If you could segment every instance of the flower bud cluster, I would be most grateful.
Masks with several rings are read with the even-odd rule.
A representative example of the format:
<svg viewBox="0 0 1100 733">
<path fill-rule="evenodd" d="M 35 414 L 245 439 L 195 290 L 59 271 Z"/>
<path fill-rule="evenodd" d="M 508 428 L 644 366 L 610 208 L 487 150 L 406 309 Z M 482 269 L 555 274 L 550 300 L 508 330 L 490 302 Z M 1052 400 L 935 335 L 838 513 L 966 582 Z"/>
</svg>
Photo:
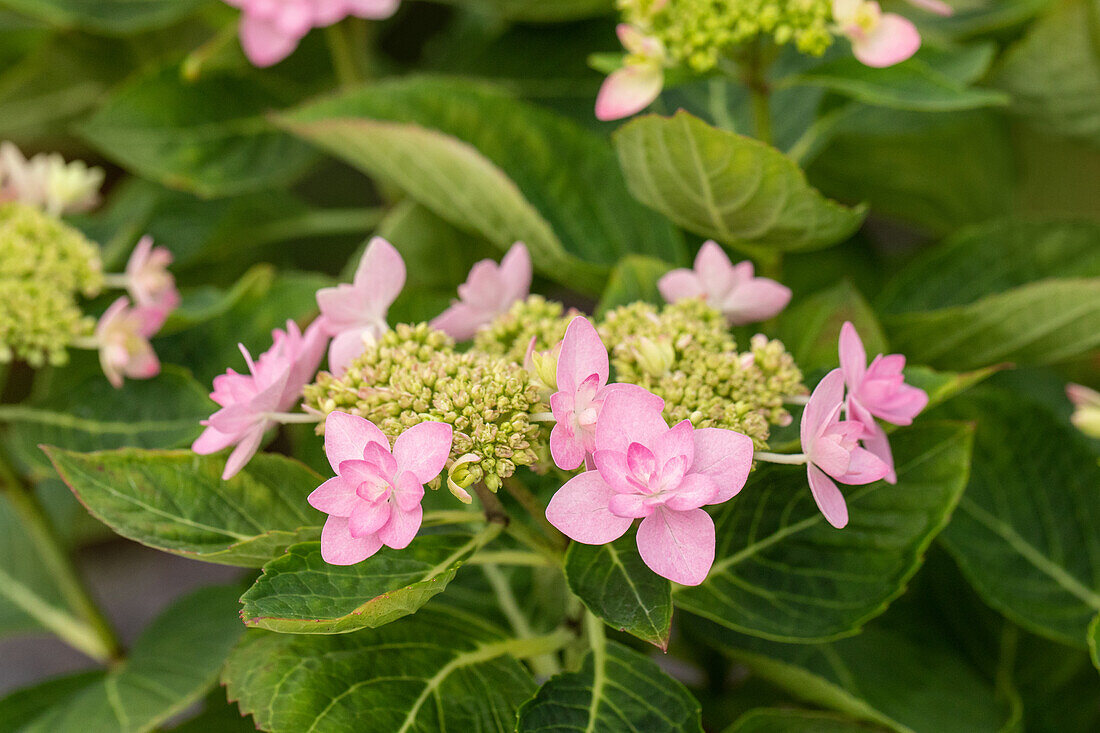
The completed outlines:
<svg viewBox="0 0 1100 733">
<path fill-rule="evenodd" d="M 611 351 L 611 364 L 619 381 L 637 384 L 665 399 L 664 417 L 671 425 L 688 418 L 696 428 L 715 427 L 735 430 L 749 436 L 759 446 L 766 446 L 771 424 L 789 424 L 790 414 L 783 408 L 784 397 L 805 393 L 799 370 L 780 342 L 754 336 L 750 352 L 738 353 L 735 340 L 726 329 L 723 315 L 695 297 L 660 308 L 642 302 L 609 311 L 600 329 L 601 336 Z"/>
<path fill-rule="evenodd" d="M 474 336 L 473 349 L 486 354 L 502 356 L 509 361 L 522 364 L 532 338 L 536 339 L 534 349 L 539 352 L 551 349 L 563 338 L 568 324 L 577 313 L 574 309 L 565 309 L 561 303 L 550 301 L 539 295 L 530 295 L 525 299 L 514 303 L 508 311 L 495 319 Z"/>
<path fill-rule="evenodd" d="M 367 418 L 392 439 L 411 426 L 428 421 L 445 422 L 453 427 L 452 461 L 458 463 L 461 475 L 450 478 L 464 488 L 480 480 L 495 492 L 503 479 L 513 474 L 517 466 L 532 465 L 537 461 L 536 451 L 540 427 L 529 420 L 528 414 L 539 399 L 538 391 L 530 382 L 526 371 L 519 365 L 499 356 L 472 350 L 461 354 L 447 335 L 424 324 L 399 326 L 388 332 L 351 363 L 341 378 L 322 371 L 315 383 L 305 388 L 306 406 L 326 414 L 338 410 Z"/>
<path fill-rule="evenodd" d="M 18 357 L 37 367 L 46 363 L 60 365 L 67 361 L 66 348 L 77 338 L 91 335 L 95 320 L 85 316 L 76 300 L 78 295 L 95 296 L 103 286 L 102 268 L 97 248 L 78 231 L 28 205 L 12 202 L 0 206 L 0 363 Z"/>
<path fill-rule="evenodd" d="M 802 53 L 821 55 L 832 43 L 830 24 L 832 19 L 831 0 L 616 0 L 626 21 L 662 43 L 668 56 L 673 62 L 684 65 L 698 73 L 704 73 L 716 67 L 720 58 L 735 47 L 752 41 L 761 36 L 768 36 L 780 45 L 791 43 Z"/>
</svg>

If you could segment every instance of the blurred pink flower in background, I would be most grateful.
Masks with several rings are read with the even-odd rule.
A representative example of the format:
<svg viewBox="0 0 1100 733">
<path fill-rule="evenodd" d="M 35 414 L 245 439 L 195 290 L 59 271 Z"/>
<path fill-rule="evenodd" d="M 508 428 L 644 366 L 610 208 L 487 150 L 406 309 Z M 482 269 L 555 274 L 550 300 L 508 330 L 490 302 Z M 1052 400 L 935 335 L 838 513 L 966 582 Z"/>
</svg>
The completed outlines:
<svg viewBox="0 0 1100 733">
<path fill-rule="evenodd" d="M 532 262 L 526 246 L 521 242 L 516 242 L 503 257 L 499 265 L 491 259 L 481 260 L 472 267 L 465 283 L 458 287 L 459 300 L 430 322 L 433 327 L 443 331 L 459 342 L 471 339 L 480 327 L 489 323 L 498 316 L 508 311 L 512 304 L 525 298 L 529 294 L 532 278 Z"/>
<path fill-rule="evenodd" d="M 912 22 L 900 15 L 892 13 L 883 13 L 878 2 L 864 0 L 833 0 L 833 17 L 838 26 L 838 30 L 850 40 L 855 57 L 863 64 L 877 68 L 888 67 L 910 58 L 921 47 L 920 33 Z M 927 0 L 916 0 L 923 7 L 928 7 Z"/>
<path fill-rule="evenodd" d="M 742 325 L 766 320 L 775 316 L 784 309 L 791 299 L 791 289 L 771 279 L 755 276 L 752 262 L 744 261 L 734 265 L 719 245 L 713 241 L 707 241 L 702 245 L 695 259 L 693 269 L 676 269 L 664 275 L 658 283 L 659 292 L 670 303 L 693 297 L 702 297 L 710 306 L 723 313 L 730 325 Z"/>
<path fill-rule="evenodd" d="M 132 306 L 128 298 L 123 296 L 112 303 L 99 319 L 95 330 L 94 339 L 98 347 L 101 366 L 110 383 L 116 388 L 123 386 L 124 378 L 147 379 L 154 377 L 160 372 L 160 363 L 148 339 L 159 330 L 167 313 L 152 307 Z"/>
</svg>

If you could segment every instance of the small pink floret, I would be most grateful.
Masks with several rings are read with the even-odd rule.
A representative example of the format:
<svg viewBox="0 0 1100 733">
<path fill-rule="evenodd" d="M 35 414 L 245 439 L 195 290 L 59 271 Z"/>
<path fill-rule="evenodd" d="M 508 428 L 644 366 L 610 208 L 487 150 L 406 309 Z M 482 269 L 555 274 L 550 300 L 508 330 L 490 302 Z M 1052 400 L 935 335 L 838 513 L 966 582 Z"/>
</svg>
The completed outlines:
<svg viewBox="0 0 1100 733">
<path fill-rule="evenodd" d="M 112 303 L 99 319 L 95 331 L 95 339 L 98 346 L 101 366 L 110 383 L 116 388 L 121 388 L 125 378 L 138 379 L 149 379 L 160 373 L 160 363 L 148 339 L 162 326 L 166 314 L 156 309 L 142 306 L 133 307 L 124 295 Z"/>
<path fill-rule="evenodd" d="M 430 322 L 433 327 L 443 331 L 459 342 L 472 338 L 479 329 L 507 311 L 516 302 L 522 300 L 529 294 L 533 274 L 531 258 L 525 245 L 518 241 L 509 250 L 499 264 L 489 259 L 479 261 L 472 268 L 465 283 L 458 287 L 459 300 Z"/>
<path fill-rule="evenodd" d="M 703 298 L 709 305 L 723 313 L 730 325 L 742 325 L 767 320 L 779 314 L 791 300 L 791 290 L 770 278 L 755 277 L 753 264 L 747 260 L 734 265 L 719 245 L 712 241 L 706 241 L 695 258 L 694 269 L 676 269 L 663 276 L 658 283 L 658 288 L 665 300 L 671 303 L 688 298 Z"/>
</svg>

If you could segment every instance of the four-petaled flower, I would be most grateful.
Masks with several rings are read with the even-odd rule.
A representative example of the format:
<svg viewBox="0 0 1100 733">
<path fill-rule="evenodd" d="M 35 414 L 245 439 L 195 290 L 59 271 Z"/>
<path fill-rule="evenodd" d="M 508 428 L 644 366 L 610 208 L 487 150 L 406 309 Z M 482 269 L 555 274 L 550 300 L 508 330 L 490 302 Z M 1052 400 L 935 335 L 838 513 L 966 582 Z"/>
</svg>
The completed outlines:
<svg viewBox="0 0 1100 733">
<path fill-rule="evenodd" d="M 748 437 L 730 430 L 712 428 L 695 430 L 686 419 L 670 429 L 652 402 L 636 392 L 619 391 L 606 398 L 596 428 L 595 470 L 575 476 L 554 495 L 545 512 L 549 521 L 571 539 L 587 544 L 604 544 L 616 540 L 628 530 L 635 518 L 641 518 L 636 541 L 642 560 L 658 574 L 682 585 L 697 585 L 704 580 L 712 564 L 715 550 L 715 531 L 712 519 L 702 507 L 727 501 L 743 488 L 752 463 L 753 445 Z"/>
<path fill-rule="evenodd" d="M 116 388 L 121 388 L 125 377 L 133 379 L 150 379 L 160 372 L 160 363 L 148 339 L 159 330 L 164 321 L 166 313 L 158 309 L 140 306 L 132 307 L 128 298 L 123 296 L 112 303 L 102 315 L 96 326 L 94 339 L 98 349 L 101 366 L 110 383 Z"/>
<path fill-rule="evenodd" d="M 855 420 L 840 420 L 840 414 L 844 404 L 844 375 L 840 369 L 835 369 L 823 378 L 811 395 L 803 413 L 801 424 L 801 445 L 806 458 L 809 483 L 815 501 L 828 522 L 835 527 L 842 528 L 848 523 L 848 513 L 844 497 L 832 479 L 845 484 L 856 485 L 868 484 L 886 477 L 890 472 L 890 467 L 869 450 L 860 446 L 858 441 L 866 435 L 863 424 Z"/>
<path fill-rule="evenodd" d="M 664 81 L 664 67 L 667 62 L 665 47 L 658 39 L 644 35 L 640 30 L 628 24 L 619 24 L 616 29 L 617 35 L 628 53 L 623 67 L 611 73 L 604 81 L 598 93 L 595 108 L 595 115 L 599 120 L 606 121 L 620 119 L 637 113 L 653 102 L 660 94 Z"/>
<path fill-rule="evenodd" d="M 163 247 L 153 247 L 153 239 L 149 235 L 142 237 L 135 247 L 126 265 L 125 275 L 127 288 L 137 304 L 162 310 L 166 313 L 170 312 L 180 304 L 180 298 L 173 275 L 169 272 L 168 267 L 173 260 L 171 252 Z"/>
<path fill-rule="evenodd" d="M 389 307 L 401 292 L 406 278 L 405 264 L 400 254 L 392 244 L 380 237 L 375 237 L 370 242 L 357 268 L 352 284 L 342 284 L 335 287 L 322 289 L 317 292 L 317 300 L 325 327 L 329 335 L 334 337 L 329 350 L 329 369 L 336 375 L 342 374 L 353 360 L 363 352 L 368 342 L 376 339 L 388 330 L 386 318 Z"/>
<path fill-rule="evenodd" d="M 328 514 L 321 536 L 322 559 L 333 565 L 351 565 L 370 557 L 384 545 L 398 550 L 408 546 L 419 530 L 423 515 L 421 504 L 425 485 L 440 474 L 449 456 L 452 442 L 452 426 L 439 422 L 425 422 L 412 426 L 397 436 L 391 448 L 386 436 L 368 419 L 340 412 L 328 414 L 325 425 L 325 453 L 337 476 L 328 480 L 310 494 L 308 501 L 315 508 Z"/>
<path fill-rule="evenodd" d="M 221 478 L 229 479 L 243 468 L 259 448 L 264 432 L 278 424 L 278 414 L 290 409 L 297 400 L 305 384 L 311 380 L 322 358 L 327 341 L 321 323 L 316 321 L 302 334 L 295 323 L 288 321 L 286 332 L 276 329 L 273 333 L 273 346 L 254 361 L 244 346 L 239 345 L 249 368 L 249 374 L 240 374 L 232 369 L 214 379 L 214 390 L 210 396 L 222 408 L 201 423 L 207 428 L 193 443 L 192 450 L 203 455 L 217 452 L 232 445 L 236 446 L 228 459 Z"/>
<path fill-rule="evenodd" d="M 920 33 L 912 22 L 900 15 L 893 13 L 883 13 L 878 2 L 871 0 L 833 0 L 832 12 L 839 31 L 851 41 L 854 56 L 862 63 L 868 66 L 878 68 L 888 67 L 910 58 L 921 47 Z"/>
<path fill-rule="evenodd" d="M 489 259 L 479 261 L 471 268 L 466 282 L 458 287 L 459 300 L 430 322 L 433 327 L 445 332 L 457 341 L 464 341 L 472 338 L 479 328 L 507 311 L 514 302 L 524 299 L 529 293 L 532 277 L 532 262 L 526 246 L 518 241 L 508 251 L 499 264 Z"/>
<path fill-rule="evenodd" d="M 658 283 L 659 292 L 670 303 L 693 297 L 702 297 L 710 306 L 723 313 L 730 325 L 741 325 L 763 321 L 773 317 L 785 308 L 791 297 L 791 290 L 770 278 L 755 277 L 752 261 L 743 261 L 734 266 L 719 244 L 707 240 L 699 250 L 692 269 L 676 269 L 663 276 Z"/>
<path fill-rule="evenodd" d="M 614 392 L 628 392 L 633 394 L 640 404 L 645 404 L 659 413 L 663 408 L 663 400 L 639 386 L 631 384 L 607 384 L 609 373 L 609 357 L 597 331 L 586 318 L 578 316 L 571 321 L 562 340 L 556 368 L 556 391 L 549 400 L 555 423 L 550 436 L 550 449 L 555 465 L 565 470 L 576 470 L 595 449 L 596 426 L 604 401 Z"/>
</svg>

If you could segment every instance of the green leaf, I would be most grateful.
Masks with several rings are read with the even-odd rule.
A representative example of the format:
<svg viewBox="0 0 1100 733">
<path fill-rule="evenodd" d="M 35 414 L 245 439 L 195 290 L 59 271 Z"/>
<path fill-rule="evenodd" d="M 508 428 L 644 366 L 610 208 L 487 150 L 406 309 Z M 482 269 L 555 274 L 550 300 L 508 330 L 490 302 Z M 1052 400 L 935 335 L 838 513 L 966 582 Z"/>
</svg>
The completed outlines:
<svg viewBox="0 0 1100 733">
<path fill-rule="evenodd" d="M 614 7 L 612 0 L 554 0 L 550 3 L 543 0 L 443 0 L 449 3 L 499 17 L 504 20 L 526 23 L 557 23 L 613 13 Z"/>
<path fill-rule="evenodd" d="M 103 672 L 96 670 L 52 678 L 34 685 L 13 691 L 0 699 L 0 733 L 18 733 L 24 730 L 26 726 L 52 708 L 63 703 L 102 678 Z"/>
<path fill-rule="evenodd" d="M 648 733 L 702 733 L 699 704 L 683 686 L 665 673 L 650 659 L 622 645 L 601 639 L 585 657 L 580 671 L 558 675 L 546 682 L 534 697 L 521 707 L 518 714 L 517 733 L 565 733 L 569 731 L 599 731 L 605 733 L 644 731 Z"/>
<path fill-rule="evenodd" d="M 782 341 L 805 373 L 818 368 L 838 366 L 838 344 L 840 329 L 845 321 L 851 321 L 858 330 L 868 354 L 887 353 L 888 348 L 876 315 L 856 288 L 846 279 L 832 287 L 818 292 L 796 302 L 779 315 L 776 337 Z"/>
<path fill-rule="evenodd" d="M 227 481 L 221 480 L 224 456 L 199 456 L 188 451 L 148 451 L 129 449 L 83 454 L 45 446 L 45 451 L 62 478 L 93 515 L 123 536 L 156 549 L 203 561 L 258 568 L 289 545 L 317 538 L 322 516 L 309 507 L 305 499 L 324 479 L 300 463 L 274 454 L 258 453 L 242 471 Z"/>
<path fill-rule="evenodd" d="M 924 390 L 928 394 L 929 402 L 925 411 L 948 400 L 982 382 L 999 371 L 999 367 L 993 367 L 967 372 L 958 373 L 952 372 L 938 372 L 927 367 L 917 366 L 910 366 L 905 368 L 904 373 L 906 383 Z"/>
<path fill-rule="evenodd" d="M 56 631 L 72 619 L 61 590 L 55 585 L 51 572 L 35 550 L 33 542 L 8 498 L 0 493 L 0 637 L 27 632 L 39 632 L 47 628 Z"/>
<path fill-rule="evenodd" d="M 160 375 L 150 380 L 128 380 L 122 389 L 116 389 L 100 374 L 91 375 L 62 390 L 49 390 L 47 398 L 19 404 L 0 405 L 0 422 L 10 426 L 6 443 L 10 451 L 29 466 L 40 478 L 53 474 L 50 463 L 37 447 L 41 444 L 52 444 L 69 450 L 88 451 L 128 447 L 151 448 L 174 448 L 189 445 L 202 431 L 199 421 L 207 417 L 216 407 L 209 399 L 205 391 L 185 370 L 166 365 Z"/>
<path fill-rule="evenodd" d="M 680 589 L 673 595 L 676 605 L 737 631 L 779 641 L 805 642 L 835 639 L 855 633 L 865 622 L 883 612 L 890 601 L 902 593 L 907 581 L 920 567 L 925 550 L 946 523 L 965 486 L 969 462 L 970 431 L 966 425 L 936 423 L 905 428 L 891 436 L 898 475 L 897 485 L 880 482 L 865 486 L 844 487 L 851 521 L 843 531 L 828 526 L 811 497 L 804 469 L 772 466 L 757 468 L 744 490 L 714 515 L 718 540 L 715 562 L 706 581 L 701 586 Z"/>
<path fill-rule="evenodd" d="M 1084 644 L 1088 625 L 1100 609 L 1100 565 L 1096 529 L 1100 521 L 1100 467 L 1083 437 L 1071 427 L 1017 393 L 983 387 L 981 391 L 953 401 L 940 410 L 952 416 L 978 421 L 971 480 L 952 522 L 940 540 L 985 601 L 1018 624 L 1048 638 L 1081 648 Z"/>
<path fill-rule="evenodd" d="M 1100 345 L 1100 278 L 1085 279 L 1053 279 L 1036 282 L 1002 293 L 988 296 L 970 304 L 929 311 L 900 314 L 886 318 L 884 324 L 893 347 L 914 361 L 945 369 L 967 370 L 1004 362 L 1038 365 L 1058 363 L 1088 352 Z"/>
<path fill-rule="evenodd" d="M 573 542 L 566 553 L 565 570 L 570 589 L 577 595 L 589 610 L 610 626 L 633 635 L 662 649 L 667 649 L 670 633 L 673 608 L 670 582 L 652 572 L 641 559 L 633 537 L 625 537 L 599 547 Z"/>
<path fill-rule="evenodd" d="M 418 614 L 380 628 L 342 635 L 310 636 L 249 632 L 231 656 L 222 677 L 230 699 L 238 701 L 242 712 L 253 715 L 259 728 L 275 733 L 329 733 L 359 732 L 512 731 L 518 706 L 535 692 L 535 684 L 526 669 L 511 655 L 540 651 L 537 640 L 507 639 L 475 616 L 423 608 Z"/>
<path fill-rule="evenodd" d="M 167 26 L 194 11 L 204 0 L 96 0 L 92 3 L 85 0 L 0 0 L 0 6 L 21 13 L 66 30 L 77 28 L 94 32 L 120 35 Z"/>
<path fill-rule="evenodd" d="M 791 159 L 760 141 L 712 127 L 683 111 L 670 118 L 647 116 L 630 121 L 616 132 L 614 141 L 629 188 L 638 199 L 693 232 L 752 253 L 821 249 L 845 239 L 858 229 L 865 215 L 865 208 L 848 209 L 823 197 L 806 182 L 805 175 Z"/>
<path fill-rule="evenodd" d="M 1088 645 L 1092 662 L 1099 672 L 1100 670 L 1100 615 L 1096 615 L 1089 627 Z"/>
<path fill-rule="evenodd" d="M 102 153 L 133 172 L 173 188 L 190 191 L 209 198 L 283 186 L 301 174 L 316 157 L 307 146 L 275 128 L 266 120 L 266 114 L 283 103 L 255 77 L 234 76 L 227 72 L 211 70 L 194 83 L 184 82 L 177 67 L 164 67 L 139 76 L 115 90 L 103 105 L 79 129 L 82 136 Z"/>
<path fill-rule="evenodd" d="M 1094 0 L 1079 1 L 1055 4 L 1053 12 L 1032 25 L 1026 36 L 1008 51 L 993 82 L 1011 94 L 1014 112 L 1040 128 L 1100 145 L 1100 17 L 1100 8 Z"/>
<path fill-rule="evenodd" d="M 629 255 L 619 262 L 612 271 L 597 307 L 597 314 L 602 314 L 608 310 L 635 302 L 642 301 L 659 304 L 664 302 L 657 287 L 658 280 L 672 268 L 668 263 L 651 257 Z"/>
<path fill-rule="evenodd" d="M 322 560 L 319 541 L 294 545 L 285 554 L 267 563 L 260 578 L 241 598 L 243 606 L 241 617 L 247 626 L 288 633 L 333 634 L 378 627 L 413 613 L 444 589 L 464 562 L 500 528 L 498 524 L 478 535 L 458 534 L 435 534 L 418 537 L 408 548 L 399 551 L 385 548 L 367 560 L 351 566 L 331 566 Z"/>
<path fill-rule="evenodd" d="M 941 243 L 924 251 L 886 283 L 876 302 L 882 311 L 891 314 L 929 310 L 969 304 L 984 297 L 997 294 L 1046 278 L 1100 277 L 1100 225 L 1089 221 L 1024 221 L 1013 219 L 1001 219 L 989 223 L 967 228 L 949 237 Z"/>
<path fill-rule="evenodd" d="M 85 731 L 116 731 L 130 733 L 149 731 L 188 708 L 215 684 L 220 669 L 242 630 L 234 611 L 238 590 L 232 586 L 203 588 L 178 601 L 156 619 L 139 637 L 125 663 L 111 669 L 104 677 L 45 713 L 23 729 L 27 733 L 81 733 Z"/>
<path fill-rule="evenodd" d="M 804 733 L 808 731 L 815 733 L 870 733 L 874 728 L 846 717 L 824 712 L 778 708 L 759 708 L 750 711 L 739 718 L 725 733 Z"/>
<path fill-rule="evenodd" d="M 610 265 L 631 252 L 679 262 L 683 254 L 681 240 L 669 224 L 632 200 L 606 141 L 564 118 L 525 104 L 489 86 L 451 80 L 416 78 L 377 84 L 306 106 L 279 118 L 286 128 L 388 184 L 393 185 L 459 229 L 481 235 L 503 250 L 517 240 L 526 242 L 538 272 L 559 282 L 591 293 L 600 290 Z"/>
<path fill-rule="evenodd" d="M 801 85 L 821 87 L 873 106 L 919 111 L 952 111 L 1006 105 L 1009 100 L 1008 96 L 998 91 L 974 88 L 939 71 L 919 56 L 887 68 L 879 69 L 868 67 L 850 55 L 843 55 L 783 81 L 782 85 Z"/>
</svg>

